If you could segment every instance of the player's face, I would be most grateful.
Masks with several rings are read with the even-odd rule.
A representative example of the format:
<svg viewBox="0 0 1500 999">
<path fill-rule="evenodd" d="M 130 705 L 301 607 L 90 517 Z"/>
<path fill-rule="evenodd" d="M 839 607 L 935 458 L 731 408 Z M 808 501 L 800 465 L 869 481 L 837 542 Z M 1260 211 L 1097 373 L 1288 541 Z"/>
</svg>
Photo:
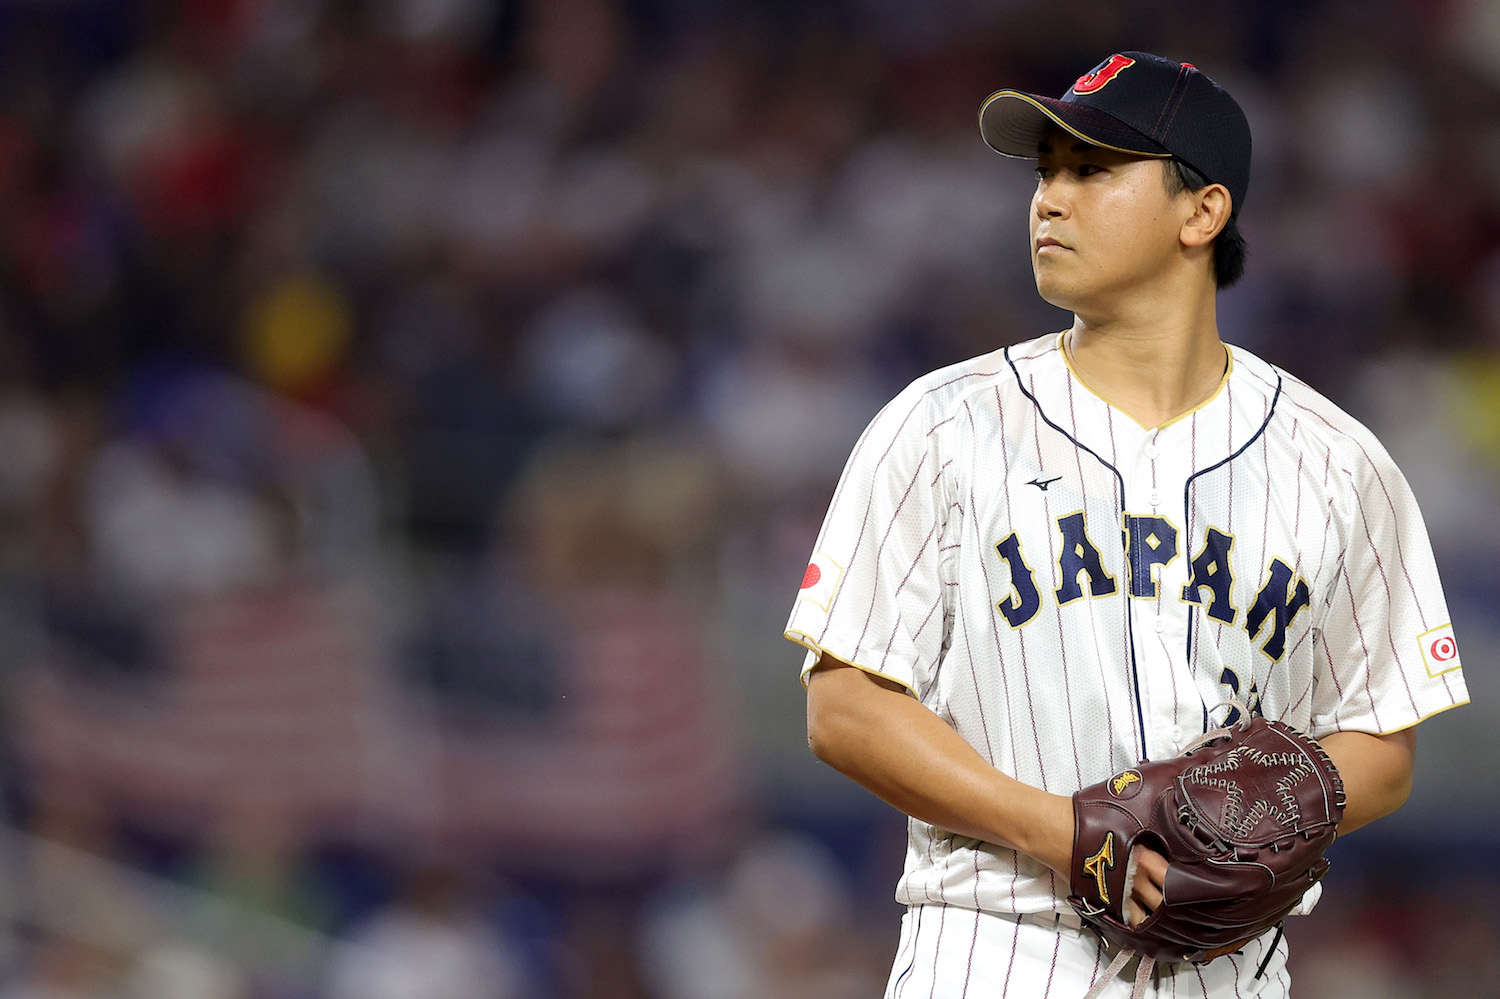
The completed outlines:
<svg viewBox="0 0 1500 999">
<path fill-rule="evenodd" d="M 1030 226 L 1033 269 L 1038 291 L 1047 302 L 1077 313 L 1108 309 L 1132 296 L 1156 291 L 1156 281 L 1180 254 L 1179 239 L 1186 201 L 1167 194 L 1161 159 L 1135 157 L 1084 143 L 1055 126 L 1040 143 L 1037 162 L 1037 187 L 1032 200 Z"/>
</svg>

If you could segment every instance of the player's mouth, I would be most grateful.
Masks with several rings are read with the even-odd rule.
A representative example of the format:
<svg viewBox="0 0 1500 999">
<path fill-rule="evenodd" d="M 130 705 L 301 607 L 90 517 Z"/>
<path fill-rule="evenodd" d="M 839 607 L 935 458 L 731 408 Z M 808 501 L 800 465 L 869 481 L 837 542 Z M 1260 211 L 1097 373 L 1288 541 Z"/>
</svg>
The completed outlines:
<svg viewBox="0 0 1500 999">
<path fill-rule="evenodd" d="M 1035 239 L 1035 252 L 1039 254 L 1054 252 L 1071 249 L 1059 241 L 1049 236 L 1045 236 Z"/>
</svg>

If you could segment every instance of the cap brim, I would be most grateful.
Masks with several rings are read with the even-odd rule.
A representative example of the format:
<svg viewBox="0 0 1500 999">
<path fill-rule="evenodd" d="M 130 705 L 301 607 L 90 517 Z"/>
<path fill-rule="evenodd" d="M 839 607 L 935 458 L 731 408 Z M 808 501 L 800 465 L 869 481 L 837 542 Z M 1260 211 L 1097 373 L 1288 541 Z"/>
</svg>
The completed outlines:
<svg viewBox="0 0 1500 999">
<path fill-rule="evenodd" d="M 981 106 L 979 113 L 980 132 L 985 142 L 998 152 L 1011 157 L 1036 158 L 1040 144 L 1050 127 L 1058 126 L 1089 144 L 1133 155 L 1163 157 L 1171 155 L 1163 146 L 1107 113 L 1096 108 L 1012 90 L 1003 90 L 990 95 Z"/>
</svg>

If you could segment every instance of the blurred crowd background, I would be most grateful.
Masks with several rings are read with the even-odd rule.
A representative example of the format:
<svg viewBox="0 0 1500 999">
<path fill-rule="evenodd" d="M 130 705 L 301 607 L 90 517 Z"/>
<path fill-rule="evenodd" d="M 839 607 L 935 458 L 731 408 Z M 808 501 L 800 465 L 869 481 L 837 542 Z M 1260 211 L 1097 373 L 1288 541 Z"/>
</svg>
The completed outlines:
<svg viewBox="0 0 1500 999">
<path fill-rule="evenodd" d="M 1500 996 L 1496 890 L 1500 537 L 1500 5 L 1491 0 L 1072 0 L 0 0 L 0 999 L 851 999 L 879 995 L 896 942 L 902 819 L 806 752 L 798 650 L 780 635 L 838 470 L 877 406 L 922 371 L 1068 325 L 1031 287 L 1025 232 L 1030 166 L 995 156 L 976 134 L 979 102 L 1007 85 L 1057 94 L 1112 50 L 1141 47 L 1193 62 L 1237 94 L 1254 124 L 1257 164 L 1242 223 L 1251 250 L 1248 277 L 1221 301 L 1223 334 L 1320 387 L 1383 436 L 1425 506 L 1476 703 L 1423 725 L 1415 797 L 1398 815 L 1338 845 L 1325 901 L 1289 929 L 1300 996 Z"/>
</svg>

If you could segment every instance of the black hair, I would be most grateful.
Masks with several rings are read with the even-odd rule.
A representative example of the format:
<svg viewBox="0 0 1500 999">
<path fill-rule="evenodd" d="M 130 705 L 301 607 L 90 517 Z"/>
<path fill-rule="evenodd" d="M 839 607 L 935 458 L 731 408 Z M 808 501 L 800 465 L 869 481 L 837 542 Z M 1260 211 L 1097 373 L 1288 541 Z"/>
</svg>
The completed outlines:
<svg viewBox="0 0 1500 999">
<path fill-rule="evenodd" d="M 1240 279 L 1245 269 L 1247 250 L 1244 238 L 1237 225 L 1235 218 L 1231 217 L 1216 238 L 1213 245 L 1216 286 L 1220 289 L 1230 287 Z M 1174 197 L 1184 191 L 1199 191 L 1210 182 L 1196 169 L 1173 156 L 1164 161 L 1164 177 L 1169 195 Z"/>
</svg>

